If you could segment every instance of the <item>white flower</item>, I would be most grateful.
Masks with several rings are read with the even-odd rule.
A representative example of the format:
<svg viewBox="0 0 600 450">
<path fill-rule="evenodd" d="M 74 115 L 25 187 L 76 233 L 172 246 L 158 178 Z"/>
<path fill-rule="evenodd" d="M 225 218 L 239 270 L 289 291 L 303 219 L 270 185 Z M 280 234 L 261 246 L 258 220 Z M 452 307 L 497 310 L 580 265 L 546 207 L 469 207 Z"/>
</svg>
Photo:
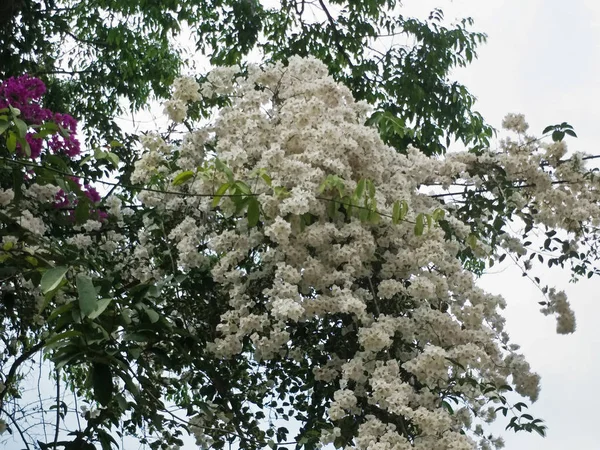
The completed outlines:
<svg viewBox="0 0 600 450">
<path fill-rule="evenodd" d="M 185 102 L 181 100 L 169 100 L 164 103 L 164 111 L 172 121 L 179 123 L 183 122 L 186 117 L 187 113 L 187 107 Z"/>
<path fill-rule="evenodd" d="M 8 189 L 4 190 L 0 189 L 0 206 L 4 207 L 7 206 L 13 201 L 14 197 L 14 192 L 12 189 Z"/>
</svg>

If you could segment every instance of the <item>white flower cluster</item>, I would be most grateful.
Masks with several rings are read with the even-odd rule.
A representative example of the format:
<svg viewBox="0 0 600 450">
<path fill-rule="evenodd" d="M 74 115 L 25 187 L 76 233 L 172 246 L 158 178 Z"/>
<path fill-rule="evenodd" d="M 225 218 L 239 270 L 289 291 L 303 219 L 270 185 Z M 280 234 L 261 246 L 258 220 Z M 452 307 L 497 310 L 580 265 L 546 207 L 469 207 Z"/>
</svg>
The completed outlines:
<svg viewBox="0 0 600 450">
<path fill-rule="evenodd" d="M 7 206 L 13 201 L 14 197 L 14 191 L 11 189 L 0 189 L 0 206 L 5 207 Z"/>
<path fill-rule="evenodd" d="M 600 217 L 596 194 L 577 194 L 568 187 L 553 188 L 550 175 L 540 167 L 542 152 L 525 152 L 518 143 L 504 140 L 502 153 L 448 155 L 445 159 L 431 159 L 412 147 L 403 155 L 384 145 L 375 129 L 364 126 L 366 107 L 354 101 L 349 90 L 328 77 L 326 66 L 314 59 L 291 58 L 287 66 L 249 67 L 247 78 L 238 77 L 236 67 L 214 70 L 199 91 L 204 95 L 230 95 L 231 105 L 222 109 L 215 124 L 188 134 L 180 149 L 180 158 L 156 138 L 145 138 L 146 152 L 136 165 L 133 182 L 145 182 L 158 173 L 170 180 L 185 170 L 197 170 L 197 175 L 179 187 L 188 197 L 182 198 L 171 194 L 145 193 L 138 199 L 178 224 L 165 235 L 177 249 L 173 262 L 184 271 L 209 268 L 229 302 L 217 328 L 217 338 L 206 347 L 220 358 L 244 357 L 250 345 L 256 362 L 282 357 L 299 362 L 305 349 L 295 343 L 294 331 L 308 321 L 328 325 L 331 318 L 344 317 L 339 347 L 348 342 L 357 350 L 352 356 L 331 358 L 309 371 L 317 382 L 340 383 L 327 413 L 332 423 L 351 415 L 360 424 L 353 449 L 405 449 L 464 450 L 477 448 L 478 444 L 459 431 L 472 427 L 472 413 L 493 419 L 485 410 L 491 399 L 482 386 L 512 384 L 521 395 L 537 399 L 540 379 L 509 343 L 500 311 L 505 305 L 503 298 L 482 292 L 456 255 L 466 249 L 479 257 L 487 257 L 495 250 L 484 242 L 472 242 L 470 226 L 453 215 L 452 207 L 444 211 L 453 236 L 435 224 L 423 234 L 414 232 L 419 212 L 432 214 L 441 204 L 419 190 L 427 183 L 448 187 L 460 179 L 477 187 L 489 182 L 484 167 L 502 165 L 509 180 L 527 181 L 520 193 L 510 194 L 509 203 L 523 209 L 535 197 L 540 207 L 532 213 L 541 224 L 572 227 L 575 221 Z M 349 195 L 366 179 L 376 188 L 362 197 L 356 209 L 378 207 L 379 220 L 367 221 L 343 209 L 335 190 L 321 189 L 326 178 L 339 180 L 338 189 Z M 174 99 L 165 106 L 173 121 L 184 121 L 188 100 L 195 100 L 198 89 L 190 80 L 177 82 Z M 563 295 L 552 293 L 548 313 L 558 313 L 560 333 L 574 329 L 574 318 Z M 142 236 L 136 254 L 140 276 L 159 276 L 153 266 L 151 239 Z M 455 418 L 442 406 L 441 391 L 453 391 L 466 405 Z M 245 198 L 245 204 L 233 197 L 218 198 L 219 212 L 212 210 L 212 198 L 221 186 Z M 504 125 L 522 134 L 528 129 L 522 115 L 507 116 Z M 525 254 L 521 241 L 507 236 L 499 243 L 514 254 Z M 406 201 L 407 215 L 399 224 L 391 222 L 395 201 Z M 392 413 L 411 424 L 411 432 L 381 420 Z M 575 180 L 583 177 L 574 164 L 560 164 L 561 174 Z M 209 431 L 199 421 L 196 434 L 203 445 L 210 445 Z M 583 199 L 585 213 L 563 207 L 576 196 Z M 548 146 L 546 160 L 562 158 L 562 146 Z M 385 412 L 379 417 L 363 414 L 365 404 Z M 340 436 L 339 428 L 323 434 L 323 444 Z M 251 214 L 259 214 L 256 226 L 249 226 Z M 145 234 L 159 226 L 148 222 Z M 248 220 L 239 217 L 247 210 Z"/>
<path fill-rule="evenodd" d="M 187 115 L 187 103 L 191 101 L 196 101 L 200 99 L 199 86 L 197 82 L 191 78 L 187 77 L 182 77 L 175 80 L 174 85 L 174 91 L 173 98 L 165 102 L 164 107 L 165 112 L 171 120 L 178 123 L 183 122 Z"/>
<path fill-rule="evenodd" d="M 569 334 L 574 332 L 576 327 L 576 321 L 574 313 L 570 307 L 566 294 L 562 291 L 557 292 L 554 288 L 551 288 L 548 293 L 548 297 L 549 301 L 546 307 L 541 310 L 545 315 L 553 314 L 557 314 L 557 333 L 562 334 Z"/>
</svg>

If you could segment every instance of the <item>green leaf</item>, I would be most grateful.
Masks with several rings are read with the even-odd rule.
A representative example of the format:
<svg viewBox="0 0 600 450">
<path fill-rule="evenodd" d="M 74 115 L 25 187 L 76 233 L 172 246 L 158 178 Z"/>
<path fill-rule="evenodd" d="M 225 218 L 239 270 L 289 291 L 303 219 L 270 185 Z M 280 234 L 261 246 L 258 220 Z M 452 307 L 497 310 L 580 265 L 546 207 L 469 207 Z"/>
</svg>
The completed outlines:
<svg viewBox="0 0 600 450">
<path fill-rule="evenodd" d="M 433 212 L 432 216 L 433 218 L 436 222 L 444 219 L 445 215 L 445 211 L 443 209 L 439 208 L 438 208 Z"/>
<path fill-rule="evenodd" d="M 90 207 L 89 200 L 85 197 L 81 197 L 75 209 L 74 216 L 75 214 L 75 220 L 77 224 L 83 224 L 89 219 L 90 215 Z"/>
<path fill-rule="evenodd" d="M 52 312 L 46 321 L 50 322 L 57 318 L 57 317 L 70 310 L 73 309 L 75 302 L 71 302 L 64 304 L 52 311 Z"/>
<path fill-rule="evenodd" d="M 68 270 L 68 267 L 58 266 L 47 270 L 43 275 L 41 281 L 41 288 L 43 295 L 55 289 L 59 286 Z"/>
<path fill-rule="evenodd" d="M 101 363 L 95 363 L 92 368 L 92 383 L 94 394 L 94 398 L 103 406 L 107 406 L 109 403 L 112 397 L 114 387 L 111 370 L 107 364 Z"/>
<path fill-rule="evenodd" d="M 252 194 L 250 187 L 245 183 L 241 181 L 237 181 L 234 186 L 238 190 L 242 193 L 248 195 Z"/>
<path fill-rule="evenodd" d="M 365 191 L 366 185 L 366 181 L 363 177 L 363 179 L 360 179 L 355 190 L 355 194 L 358 199 L 360 199 L 363 195 Z"/>
<path fill-rule="evenodd" d="M 401 202 L 397 201 L 393 204 L 392 216 L 392 220 L 393 224 L 398 224 L 400 221 L 400 216 L 401 208 L 400 203 Z"/>
<path fill-rule="evenodd" d="M 555 129 L 555 126 L 548 126 L 546 127 L 545 127 L 542 133 L 543 134 L 545 134 Z"/>
<path fill-rule="evenodd" d="M 79 306 L 82 314 L 86 317 L 97 309 L 97 296 L 96 291 L 91 279 L 87 276 L 82 274 L 78 274 L 76 278 L 77 291 L 78 291 Z"/>
<path fill-rule="evenodd" d="M 375 196 L 376 191 L 374 183 L 370 180 L 368 180 L 367 179 L 366 184 L 368 190 L 368 194 L 370 198 L 374 198 Z"/>
<path fill-rule="evenodd" d="M 13 131 L 9 131 L 6 140 L 6 146 L 10 153 L 14 153 L 16 149 L 17 136 Z"/>
<path fill-rule="evenodd" d="M 423 234 L 424 228 L 424 215 L 425 214 L 421 213 L 417 215 L 414 229 L 415 235 L 420 236 Z"/>
<path fill-rule="evenodd" d="M 151 323 L 155 323 L 159 321 L 160 317 L 160 315 L 154 310 L 150 308 L 148 308 L 144 310 L 149 319 Z"/>
<path fill-rule="evenodd" d="M 234 181 L 233 174 L 230 168 L 217 158 L 216 160 L 215 158 L 215 167 L 220 171 L 225 173 L 227 177 L 230 184 L 233 184 Z"/>
<path fill-rule="evenodd" d="M 577 138 L 577 136 L 575 132 L 571 129 L 565 129 L 564 131 L 566 134 L 571 136 Z"/>
<path fill-rule="evenodd" d="M 260 207 L 257 198 L 253 196 L 249 200 L 247 212 L 248 226 L 253 227 L 257 225 L 259 220 L 260 212 Z"/>
<path fill-rule="evenodd" d="M 554 142 L 558 142 L 562 140 L 564 137 L 565 133 L 564 131 L 556 130 L 552 133 L 552 139 Z"/>
<path fill-rule="evenodd" d="M 475 248 L 477 245 L 477 236 L 474 234 L 469 234 L 469 235 L 466 240 L 467 245 L 472 248 Z"/>
<path fill-rule="evenodd" d="M 19 132 L 19 136 L 22 138 L 25 138 L 28 128 L 27 124 L 22 120 L 18 118 L 14 118 L 14 122 Z"/>
<path fill-rule="evenodd" d="M 109 145 L 110 145 L 111 148 L 119 147 L 123 147 L 123 144 L 116 140 L 112 140 Z"/>
<path fill-rule="evenodd" d="M 0 135 L 4 133 L 9 127 L 10 129 L 10 122 L 9 122 L 6 120 L 0 120 Z"/>
<path fill-rule="evenodd" d="M 368 220 L 369 222 L 373 224 L 377 224 L 379 223 L 381 218 L 380 214 L 376 211 L 369 211 Z"/>
<path fill-rule="evenodd" d="M 261 177 L 270 188 L 272 185 L 272 181 L 271 177 L 267 174 L 262 172 Z"/>
<path fill-rule="evenodd" d="M 399 220 L 401 221 L 405 219 L 407 215 L 408 211 L 408 204 L 405 199 L 400 202 L 400 213 Z"/>
<path fill-rule="evenodd" d="M 119 156 L 112 152 L 106 152 L 106 159 L 110 161 L 116 169 L 117 168 L 120 161 Z"/>
<path fill-rule="evenodd" d="M 100 316 L 106 309 L 111 302 L 113 298 L 105 298 L 105 299 L 98 300 L 96 309 L 91 313 L 87 317 L 92 320 Z"/>
<path fill-rule="evenodd" d="M 219 203 L 222 197 L 229 188 L 230 188 L 231 184 L 229 183 L 225 183 L 219 187 L 216 192 L 212 202 L 212 207 L 215 208 Z"/>
<path fill-rule="evenodd" d="M 71 330 L 52 336 L 46 340 L 44 348 L 55 347 L 58 345 L 53 345 L 60 341 L 74 337 L 78 337 L 83 336 L 83 333 L 75 330 Z"/>
<path fill-rule="evenodd" d="M 325 193 L 324 192 L 329 186 L 331 182 L 330 178 L 328 176 L 320 185 L 318 189 L 318 193 L 321 194 Z"/>
<path fill-rule="evenodd" d="M 70 132 L 61 125 L 59 124 L 57 124 L 59 129 L 59 133 L 65 138 L 69 138 L 70 134 Z"/>
<path fill-rule="evenodd" d="M 177 186 L 182 184 L 190 179 L 194 176 L 194 172 L 189 170 L 181 173 L 176 176 L 173 180 L 172 184 L 173 186 Z"/>
</svg>

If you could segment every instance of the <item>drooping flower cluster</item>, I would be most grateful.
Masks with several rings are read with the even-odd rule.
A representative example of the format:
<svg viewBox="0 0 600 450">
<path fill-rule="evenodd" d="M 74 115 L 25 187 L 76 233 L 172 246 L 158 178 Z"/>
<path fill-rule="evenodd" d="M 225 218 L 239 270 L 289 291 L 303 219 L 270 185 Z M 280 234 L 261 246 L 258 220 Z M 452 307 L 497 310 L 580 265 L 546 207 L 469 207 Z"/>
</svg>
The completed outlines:
<svg viewBox="0 0 600 450">
<path fill-rule="evenodd" d="M 513 180 L 530 179 L 520 169 L 541 161 L 526 159 L 517 167 L 513 156 L 464 154 L 436 161 L 411 148 L 403 155 L 383 145 L 376 130 L 363 125 L 369 107 L 354 101 L 349 91 L 328 77 L 326 67 L 314 59 L 292 58 L 288 66 L 250 67 L 247 77 L 236 78 L 233 68 L 212 75 L 200 92 L 231 95 L 231 106 L 222 109 L 215 125 L 189 134 L 179 152 L 170 152 L 159 137 L 146 138 L 148 150 L 136 165 L 133 180 L 153 184 L 172 179 L 180 195 L 146 192 L 139 197 L 146 206 L 156 209 L 161 217 L 186 217 L 168 236 L 175 251 L 176 265 L 185 272 L 212 266 L 212 276 L 229 298 L 227 310 L 221 317 L 217 336 L 207 347 L 218 358 L 240 358 L 249 348 L 258 361 L 300 360 L 313 353 L 296 336 L 305 323 L 317 323 L 331 332 L 318 346 L 340 349 L 302 375 L 340 386 L 330 400 L 328 416 L 333 428 L 324 427 L 323 443 L 343 438 L 348 448 L 417 449 L 472 449 L 478 432 L 463 434 L 500 401 L 495 387 L 512 384 L 517 392 L 535 401 L 539 392 L 539 380 L 523 357 L 510 348 L 500 310 L 506 305 L 502 298 L 482 292 L 457 255 L 467 250 L 487 257 L 494 243 L 473 242 L 470 229 L 449 205 L 442 226 L 433 225 L 424 233 L 415 231 L 425 216 L 433 218 L 441 202 L 420 192 L 421 185 L 451 185 L 460 179 L 480 184 L 476 170 L 490 161 L 503 164 Z M 174 120 L 183 121 L 186 100 L 176 97 L 177 108 L 166 107 Z M 341 436 L 336 425 L 349 418 L 357 425 L 351 436 Z M 464 405 L 458 418 L 448 412 L 448 397 Z M 565 303 L 556 299 L 552 310 L 568 319 Z M 404 217 L 396 221 L 398 200 L 407 208 Z M 178 84 L 195 93 L 199 88 L 190 80 Z M 481 438 L 481 449 L 502 441 Z M 213 227 L 216 222 L 229 224 L 226 229 Z M 365 179 L 372 187 L 365 191 Z"/>
</svg>

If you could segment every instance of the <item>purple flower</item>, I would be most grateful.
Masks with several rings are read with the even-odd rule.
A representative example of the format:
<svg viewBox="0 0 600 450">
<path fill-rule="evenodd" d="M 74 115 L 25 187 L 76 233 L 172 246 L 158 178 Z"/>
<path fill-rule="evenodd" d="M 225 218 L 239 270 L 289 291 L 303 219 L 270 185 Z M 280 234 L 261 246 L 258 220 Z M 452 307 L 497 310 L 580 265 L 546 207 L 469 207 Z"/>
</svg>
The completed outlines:
<svg viewBox="0 0 600 450">
<path fill-rule="evenodd" d="M 92 203 L 98 203 L 101 201 L 101 197 L 97 190 L 93 187 L 90 185 L 85 185 L 85 189 L 84 193 Z"/>
<path fill-rule="evenodd" d="M 80 152 L 80 144 L 76 137 L 77 129 L 77 122 L 70 114 L 55 113 L 41 106 L 41 100 L 46 90 L 44 83 L 38 79 L 26 74 L 19 77 L 11 77 L 0 84 L 0 109 L 5 108 L 9 105 L 22 111 L 19 117 L 31 125 L 40 125 L 45 122 L 53 121 L 69 133 L 66 137 L 59 133 L 53 135 L 48 138 L 48 147 L 55 153 L 63 153 L 70 157 L 77 156 Z M 43 139 L 33 138 L 33 133 L 28 133 L 26 137 L 31 147 L 31 158 L 35 159 L 41 154 Z"/>
</svg>

